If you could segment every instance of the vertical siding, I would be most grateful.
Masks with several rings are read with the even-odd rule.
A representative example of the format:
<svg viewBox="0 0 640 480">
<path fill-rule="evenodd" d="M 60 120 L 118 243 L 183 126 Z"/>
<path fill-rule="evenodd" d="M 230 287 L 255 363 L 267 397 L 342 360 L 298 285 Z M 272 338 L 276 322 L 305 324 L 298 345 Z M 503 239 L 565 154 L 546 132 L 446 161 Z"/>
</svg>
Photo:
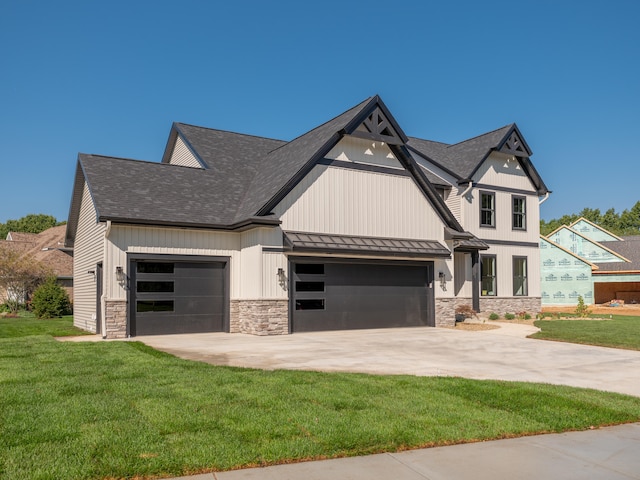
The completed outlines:
<svg viewBox="0 0 640 480">
<path fill-rule="evenodd" d="M 288 267 L 288 259 L 283 253 L 275 252 L 263 252 L 262 258 L 263 262 L 262 275 L 262 297 L 266 299 L 288 299 L 288 280 L 289 276 Z M 286 277 L 283 285 L 281 285 L 277 273 L 279 268 L 282 268 Z"/>
<path fill-rule="evenodd" d="M 102 260 L 105 225 L 97 222 L 95 209 L 86 184 L 85 184 L 82 198 L 74 247 L 74 324 L 80 328 L 95 332 L 96 321 L 94 317 L 96 313 L 97 278 L 87 272 L 96 270 L 96 265 Z"/>
<path fill-rule="evenodd" d="M 353 137 L 344 137 L 326 156 L 326 158 L 367 164 L 384 166 L 401 169 L 403 168 L 399 161 L 395 157 L 389 148 L 385 143 Z"/>
<path fill-rule="evenodd" d="M 463 253 L 454 253 L 454 260 L 455 290 L 454 292 L 457 297 L 472 297 L 472 276 L 471 255 Z"/>
<path fill-rule="evenodd" d="M 318 165 L 314 168 L 283 200 L 274 210 L 275 214 L 282 219 L 282 230 L 403 238 L 433 239 L 442 240 L 444 235 L 441 221 L 428 201 L 409 177 L 398 176 Z"/>
<path fill-rule="evenodd" d="M 483 189 L 473 188 L 470 193 L 472 201 L 463 200 L 463 227 L 482 239 L 537 243 L 539 239 L 539 227 L 540 219 L 538 198 L 536 194 L 526 195 L 526 230 L 512 230 L 512 198 L 514 194 L 502 191 L 493 191 L 489 188 Z M 481 192 L 494 192 L 495 198 L 495 228 L 480 227 L 480 210 Z M 521 197 L 524 195 L 516 194 Z"/>
<path fill-rule="evenodd" d="M 474 175 L 474 181 L 478 183 L 490 185 L 499 185 L 511 188 L 525 190 L 535 192 L 535 189 L 518 161 L 510 156 L 494 152 L 483 163 Z"/>
<path fill-rule="evenodd" d="M 532 247 L 492 245 L 489 250 L 481 252 L 481 255 L 496 255 L 497 259 L 497 297 L 513 297 L 513 256 L 527 257 L 528 297 L 538 297 L 541 295 L 540 286 L 540 251 L 538 247 Z"/>
<path fill-rule="evenodd" d="M 169 162 L 171 164 L 185 166 L 195 168 L 202 168 L 202 166 L 189 149 L 180 136 L 178 136 Z"/>
</svg>

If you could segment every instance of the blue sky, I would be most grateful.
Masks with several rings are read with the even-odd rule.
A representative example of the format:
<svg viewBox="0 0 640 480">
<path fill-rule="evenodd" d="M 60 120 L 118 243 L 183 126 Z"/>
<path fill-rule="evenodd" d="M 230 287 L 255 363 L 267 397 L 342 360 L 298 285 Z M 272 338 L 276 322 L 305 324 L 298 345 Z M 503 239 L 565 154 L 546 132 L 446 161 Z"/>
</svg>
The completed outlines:
<svg viewBox="0 0 640 480">
<path fill-rule="evenodd" d="M 160 161 L 173 121 L 289 140 L 326 121 L 375 93 L 380 95 L 406 134 L 452 144 L 516 121 L 533 152 L 532 160 L 553 193 L 541 210 L 542 218 L 549 220 L 588 207 L 621 211 L 639 201 L 640 159 L 635 147 L 640 137 L 640 4 L 637 0 L 581 1 L 333 1 L 166 1 L 162 0 L 58 1 L 0 0 L 0 51 L 3 57 L 0 72 L 0 175 L 1 181 L 0 222 L 42 212 L 66 220 L 78 152 Z"/>
</svg>

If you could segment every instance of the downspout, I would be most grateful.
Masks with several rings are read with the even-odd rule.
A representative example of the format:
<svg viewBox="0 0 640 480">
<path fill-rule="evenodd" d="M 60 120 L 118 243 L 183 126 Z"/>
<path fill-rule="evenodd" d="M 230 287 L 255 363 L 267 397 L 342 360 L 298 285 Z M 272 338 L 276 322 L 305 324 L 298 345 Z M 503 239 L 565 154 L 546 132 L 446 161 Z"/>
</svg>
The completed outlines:
<svg viewBox="0 0 640 480">
<path fill-rule="evenodd" d="M 471 190 L 473 186 L 473 182 L 471 181 L 469 181 L 469 183 L 466 189 L 462 192 L 461 196 L 464 197 L 465 197 L 467 193 Z"/>
<path fill-rule="evenodd" d="M 112 224 L 111 220 L 107 220 L 106 227 L 104 232 L 103 249 L 103 267 L 102 271 L 103 277 L 102 281 L 103 289 L 102 287 L 101 310 L 101 322 L 102 338 L 106 339 L 107 336 L 106 327 L 105 294 L 107 290 L 109 283 L 104 281 L 104 277 L 108 277 L 109 269 L 106 260 L 107 256 L 107 252 L 108 238 L 111 230 Z"/>
<path fill-rule="evenodd" d="M 541 205 L 543 203 L 549 198 L 550 192 L 546 192 L 544 198 L 540 200 L 539 201 L 539 205 Z"/>
</svg>

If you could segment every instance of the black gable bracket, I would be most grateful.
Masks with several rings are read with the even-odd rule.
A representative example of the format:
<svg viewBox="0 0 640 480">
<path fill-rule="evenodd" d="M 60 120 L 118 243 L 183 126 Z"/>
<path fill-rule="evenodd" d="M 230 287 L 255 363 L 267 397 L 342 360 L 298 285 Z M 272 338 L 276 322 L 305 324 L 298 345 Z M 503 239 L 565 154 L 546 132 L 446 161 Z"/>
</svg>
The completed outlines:
<svg viewBox="0 0 640 480">
<path fill-rule="evenodd" d="M 513 127 L 500 144 L 497 149 L 499 152 L 516 156 L 521 158 L 526 157 L 530 157 L 532 153 L 519 131 L 516 125 L 514 123 Z"/>
<path fill-rule="evenodd" d="M 346 125 L 340 133 L 366 139 L 383 142 L 392 145 L 403 145 L 407 143 L 408 139 L 383 102 L 380 97 L 376 95 L 362 111 Z"/>
</svg>

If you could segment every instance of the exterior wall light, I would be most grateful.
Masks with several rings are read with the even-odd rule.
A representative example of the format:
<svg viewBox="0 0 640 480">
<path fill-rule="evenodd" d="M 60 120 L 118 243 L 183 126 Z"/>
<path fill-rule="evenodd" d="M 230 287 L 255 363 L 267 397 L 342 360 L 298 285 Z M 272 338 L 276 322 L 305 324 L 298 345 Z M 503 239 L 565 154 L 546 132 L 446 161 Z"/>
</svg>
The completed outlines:
<svg viewBox="0 0 640 480">
<path fill-rule="evenodd" d="M 122 266 L 116 266 L 116 267 L 115 271 L 118 282 L 124 282 L 125 278 L 125 275 Z"/>
<path fill-rule="evenodd" d="M 279 267 L 277 271 L 278 280 L 280 287 L 284 289 L 282 290 L 287 290 L 287 278 L 283 268 Z"/>
<path fill-rule="evenodd" d="M 438 275 L 440 282 L 441 289 L 444 291 L 446 291 L 446 278 L 445 273 L 441 271 Z"/>
</svg>

